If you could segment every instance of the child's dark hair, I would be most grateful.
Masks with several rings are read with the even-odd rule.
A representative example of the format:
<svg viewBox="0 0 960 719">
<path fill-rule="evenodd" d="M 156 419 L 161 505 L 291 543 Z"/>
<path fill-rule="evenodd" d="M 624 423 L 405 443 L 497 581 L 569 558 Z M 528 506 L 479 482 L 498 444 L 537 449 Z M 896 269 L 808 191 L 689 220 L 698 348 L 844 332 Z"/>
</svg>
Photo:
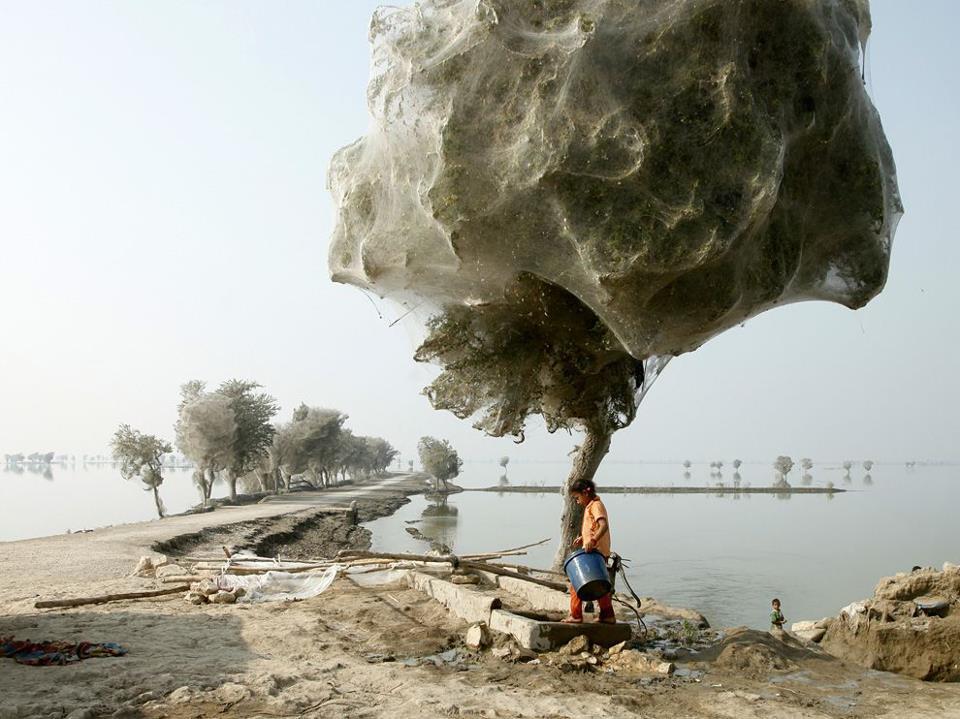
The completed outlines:
<svg viewBox="0 0 960 719">
<path fill-rule="evenodd" d="M 771 603 L 772 604 L 781 604 L 781 602 L 779 598 L 774 598 Z"/>
<path fill-rule="evenodd" d="M 596 495 L 596 486 L 592 479 L 581 479 L 576 481 L 570 486 L 570 494 L 577 492 L 592 495 Z"/>
</svg>

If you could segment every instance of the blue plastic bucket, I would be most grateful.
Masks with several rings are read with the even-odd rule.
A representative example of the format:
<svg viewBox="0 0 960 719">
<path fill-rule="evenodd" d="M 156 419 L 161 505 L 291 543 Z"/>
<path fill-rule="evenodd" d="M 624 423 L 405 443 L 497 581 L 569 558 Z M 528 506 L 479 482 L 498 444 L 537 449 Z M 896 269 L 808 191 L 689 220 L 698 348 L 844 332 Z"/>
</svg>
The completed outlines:
<svg viewBox="0 0 960 719">
<path fill-rule="evenodd" d="M 565 572 L 579 598 L 584 601 L 594 601 L 608 594 L 612 588 L 606 564 L 606 558 L 599 552 L 580 549 L 573 553 L 565 560 L 564 567 Z"/>
</svg>

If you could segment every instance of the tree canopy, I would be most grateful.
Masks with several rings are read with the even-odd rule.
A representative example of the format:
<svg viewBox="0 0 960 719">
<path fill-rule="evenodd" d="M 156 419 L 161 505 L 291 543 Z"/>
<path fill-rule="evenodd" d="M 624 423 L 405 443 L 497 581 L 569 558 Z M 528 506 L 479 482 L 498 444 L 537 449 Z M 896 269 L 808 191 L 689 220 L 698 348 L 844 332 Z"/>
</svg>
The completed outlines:
<svg viewBox="0 0 960 719">
<path fill-rule="evenodd" d="M 158 514 L 162 519 L 165 510 L 158 489 L 162 482 L 163 455 L 172 452 L 173 448 L 170 443 L 155 436 L 142 433 L 127 424 L 122 424 L 115 433 L 111 443 L 113 456 L 120 464 L 120 475 L 125 479 L 139 478 L 145 484 L 145 489 L 153 493 Z"/>
</svg>

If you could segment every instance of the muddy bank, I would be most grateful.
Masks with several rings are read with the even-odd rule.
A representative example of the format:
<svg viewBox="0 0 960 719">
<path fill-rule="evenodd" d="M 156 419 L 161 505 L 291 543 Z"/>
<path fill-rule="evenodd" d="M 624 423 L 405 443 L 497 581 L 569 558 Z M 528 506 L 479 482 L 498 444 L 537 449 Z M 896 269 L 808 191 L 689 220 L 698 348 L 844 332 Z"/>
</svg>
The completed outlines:
<svg viewBox="0 0 960 719">
<path fill-rule="evenodd" d="M 407 496 L 396 495 L 356 500 L 356 518 L 344 511 L 331 511 L 325 508 L 208 528 L 153 544 L 154 551 L 174 558 L 189 555 L 220 555 L 224 546 L 232 551 L 249 550 L 261 556 L 281 556 L 285 558 L 332 557 L 341 549 L 370 549 L 372 534 L 361 523 L 393 514 L 398 508 L 410 501 Z"/>
<path fill-rule="evenodd" d="M 950 682 L 960 682 L 960 566 L 947 563 L 941 572 L 927 567 L 881 579 L 870 599 L 850 604 L 836 617 L 820 620 L 823 630 L 820 645 L 833 655 L 871 669 L 895 672 L 919 679 Z"/>
</svg>

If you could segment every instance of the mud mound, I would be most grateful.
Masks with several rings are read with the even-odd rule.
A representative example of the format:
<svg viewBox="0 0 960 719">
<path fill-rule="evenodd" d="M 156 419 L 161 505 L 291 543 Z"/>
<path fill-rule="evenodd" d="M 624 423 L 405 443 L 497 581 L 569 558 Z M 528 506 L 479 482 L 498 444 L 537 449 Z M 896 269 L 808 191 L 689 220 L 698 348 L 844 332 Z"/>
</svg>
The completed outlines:
<svg viewBox="0 0 960 719">
<path fill-rule="evenodd" d="M 821 646 L 833 655 L 872 669 L 896 672 L 920 679 L 936 681 L 960 681 L 960 567 L 946 563 L 943 571 L 922 569 L 885 578 L 878 583 L 873 598 L 849 605 L 829 624 Z"/>
<path fill-rule="evenodd" d="M 756 630 L 734 629 L 716 646 L 692 656 L 691 660 L 710 663 L 716 667 L 743 676 L 759 679 L 765 679 L 773 672 L 796 670 L 803 661 L 814 658 L 822 659 L 823 655 L 804 646 L 788 635 L 784 633 L 779 636 Z"/>
</svg>

